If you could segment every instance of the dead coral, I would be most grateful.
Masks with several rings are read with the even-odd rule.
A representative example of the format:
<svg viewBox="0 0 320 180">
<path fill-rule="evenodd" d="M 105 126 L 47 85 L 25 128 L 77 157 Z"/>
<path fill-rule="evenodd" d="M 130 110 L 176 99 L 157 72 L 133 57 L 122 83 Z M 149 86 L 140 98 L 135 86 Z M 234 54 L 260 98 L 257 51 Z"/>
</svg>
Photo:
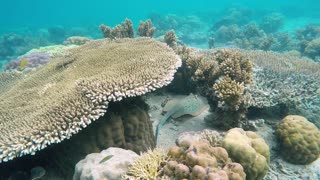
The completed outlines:
<svg viewBox="0 0 320 180">
<path fill-rule="evenodd" d="M 116 38 L 132 38 L 134 37 L 134 33 L 132 21 L 129 19 L 124 19 L 126 20 L 119 25 L 117 25 L 113 28 L 110 27 L 103 24 L 100 25 L 100 28 L 102 32 L 104 37 L 107 38 L 115 39 Z"/>
<path fill-rule="evenodd" d="M 155 33 L 156 28 L 152 26 L 152 23 L 150 19 L 144 22 L 140 22 L 140 24 L 138 28 L 138 35 L 141 36 L 149 37 L 153 37 L 154 31 Z"/>
</svg>

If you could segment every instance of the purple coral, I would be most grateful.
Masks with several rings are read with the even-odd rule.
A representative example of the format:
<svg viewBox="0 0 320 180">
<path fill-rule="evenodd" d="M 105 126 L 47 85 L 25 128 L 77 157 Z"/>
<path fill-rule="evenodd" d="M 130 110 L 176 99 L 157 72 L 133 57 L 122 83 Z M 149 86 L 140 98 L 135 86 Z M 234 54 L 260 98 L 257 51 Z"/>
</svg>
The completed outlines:
<svg viewBox="0 0 320 180">
<path fill-rule="evenodd" d="M 31 53 L 23 56 L 15 60 L 13 60 L 6 64 L 5 69 L 6 70 L 12 70 L 17 69 L 20 67 L 21 61 L 26 59 L 27 61 L 26 67 L 31 68 L 35 68 L 41 65 L 45 64 L 49 61 L 50 57 L 51 56 L 47 53 L 41 52 L 34 52 L 36 53 Z"/>
</svg>

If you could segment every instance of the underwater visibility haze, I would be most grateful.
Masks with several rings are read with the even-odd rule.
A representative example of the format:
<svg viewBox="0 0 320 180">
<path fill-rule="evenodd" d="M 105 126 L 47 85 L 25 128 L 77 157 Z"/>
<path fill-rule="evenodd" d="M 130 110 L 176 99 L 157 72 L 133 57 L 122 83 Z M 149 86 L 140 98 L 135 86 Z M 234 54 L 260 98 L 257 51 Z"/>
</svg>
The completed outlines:
<svg viewBox="0 0 320 180">
<path fill-rule="evenodd" d="M 0 180 L 158 180 L 162 179 L 219 180 L 320 180 L 320 0 L 263 0 L 259 1 L 245 0 L 234 1 L 198 0 L 163 0 L 159 1 L 141 0 L 137 1 L 69 0 L 42 1 L 38 0 L 2 0 L 0 8 Z"/>
</svg>

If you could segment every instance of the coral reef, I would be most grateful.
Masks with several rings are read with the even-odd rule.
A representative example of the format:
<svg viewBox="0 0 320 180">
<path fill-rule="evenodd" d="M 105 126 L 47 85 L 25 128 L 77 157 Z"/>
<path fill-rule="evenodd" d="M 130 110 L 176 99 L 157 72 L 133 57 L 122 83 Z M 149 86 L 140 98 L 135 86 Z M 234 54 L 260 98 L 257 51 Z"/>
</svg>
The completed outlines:
<svg viewBox="0 0 320 180">
<path fill-rule="evenodd" d="M 281 149 L 281 153 L 286 161 L 296 164 L 308 164 L 318 159 L 320 154 L 320 132 L 318 128 L 313 124 L 308 121 L 308 120 L 301 116 L 293 115 L 289 115 L 284 118 L 278 125 L 276 131 L 277 136 L 280 142 Z"/>
<path fill-rule="evenodd" d="M 89 41 L 90 41 L 90 39 L 86 37 L 78 36 L 70 36 L 72 37 L 68 37 L 63 43 L 65 45 L 82 45 Z"/>
<path fill-rule="evenodd" d="M 220 147 L 213 147 L 209 145 L 207 141 L 199 141 L 183 140 L 176 146 L 170 148 L 168 154 L 170 158 L 166 164 L 161 168 L 162 176 L 171 178 L 180 179 L 213 179 L 217 178 L 232 179 L 245 179 L 246 176 L 243 169 L 241 165 L 237 163 L 233 163 L 228 156 L 226 150 Z"/>
<path fill-rule="evenodd" d="M 113 28 L 110 27 L 103 24 L 100 25 L 100 28 L 102 32 L 104 37 L 107 38 L 115 39 L 116 38 L 132 38 L 134 37 L 134 33 L 132 21 L 129 19 L 124 19 L 126 20 L 119 25 L 118 25 Z"/>
<path fill-rule="evenodd" d="M 319 70 L 320 65 L 309 59 L 283 54 L 272 52 L 239 50 L 242 54 L 251 60 L 255 66 L 253 82 L 249 88 L 245 98 L 245 106 L 258 109 L 269 109 L 275 107 L 279 107 L 282 112 L 279 118 L 281 118 L 291 113 L 303 115 L 319 127 L 320 127 L 320 124 L 318 120 L 320 116 L 319 112 L 320 98 L 317 92 L 320 86 L 319 76 L 320 74 Z"/>
<path fill-rule="evenodd" d="M 127 38 L 114 41 L 110 39 L 106 39 L 91 41 L 77 48 L 70 49 L 68 56 L 57 58 L 51 61 L 45 66 L 37 71 L 22 79 L 15 85 L 0 92 L 0 113 L 1 125 L 0 150 L 2 153 L 0 156 L 1 163 L 28 154 L 32 154 L 54 143 L 59 143 L 77 133 L 105 114 L 107 107 L 110 102 L 119 101 L 127 97 L 139 96 L 162 87 L 169 84 L 172 80 L 177 68 L 181 66 L 181 60 L 173 51 L 173 50 L 163 43 L 158 42 L 150 38 L 140 38 L 134 39 Z"/>
<path fill-rule="evenodd" d="M 54 58 L 63 56 L 67 55 L 69 49 L 75 48 L 79 46 L 75 45 L 66 45 L 68 46 L 62 45 L 52 45 L 48 46 L 44 46 L 39 48 L 32 49 L 25 54 L 26 55 L 33 53 L 45 53 L 49 54 L 51 58 Z"/>
<path fill-rule="evenodd" d="M 44 64 L 45 64 L 51 59 L 49 54 L 47 53 L 35 52 L 33 53 L 29 53 L 15 60 L 10 61 L 10 62 L 5 65 L 5 70 L 17 70 L 21 71 L 26 69 L 24 68 L 35 68 Z M 22 65 L 22 61 L 26 61 L 26 65 Z"/>
<path fill-rule="evenodd" d="M 283 26 L 284 22 L 284 16 L 279 13 L 274 13 L 267 15 L 262 19 L 260 24 L 259 26 L 267 33 L 271 33 L 276 32 Z"/>
<path fill-rule="evenodd" d="M 269 168 L 270 155 L 269 148 L 265 141 L 261 138 L 255 133 L 251 131 L 245 131 L 239 128 L 233 128 L 228 131 L 225 136 L 222 143 L 222 147 L 224 147 L 233 161 L 241 164 L 245 171 L 246 175 L 246 179 L 251 180 L 262 180 L 266 174 Z"/>
<path fill-rule="evenodd" d="M 153 37 L 154 31 L 155 33 L 156 28 L 152 26 L 152 23 L 150 19 L 144 22 L 140 22 L 140 24 L 138 28 L 138 35 L 140 36 Z"/>
<path fill-rule="evenodd" d="M 93 153 L 86 156 L 86 158 L 77 163 L 73 177 L 74 180 L 85 179 L 97 179 L 95 180 L 102 179 L 109 180 L 120 179 L 122 175 L 126 173 L 130 164 L 132 164 L 139 155 L 129 150 L 123 150 L 125 149 L 111 147 L 98 153 Z M 105 157 L 111 157 L 107 161 L 100 163 Z"/>
</svg>

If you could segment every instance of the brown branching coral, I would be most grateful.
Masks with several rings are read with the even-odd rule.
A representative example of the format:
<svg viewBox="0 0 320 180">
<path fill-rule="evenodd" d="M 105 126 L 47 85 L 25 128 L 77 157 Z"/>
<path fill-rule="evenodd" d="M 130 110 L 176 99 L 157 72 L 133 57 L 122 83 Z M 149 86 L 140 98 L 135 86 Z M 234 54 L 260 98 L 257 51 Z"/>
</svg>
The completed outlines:
<svg viewBox="0 0 320 180">
<path fill-rule="evenodd" d="M 213 88 L 218 99 L 218 107 L 220 108 L 232 110 L 238 110 L 240 105 L 241 105 L 243 99 L 242 98 L 244 91 L 244 87 L 243 83 L 240 83 L 233 80 L 229 77 L 227 76 L 216 82 L 213 86 Z"/>
<path fill-rule="evenodd" d="M 171 30 L 169 31 L 165 34 L 164 39 L 165 43 L 170 47 L 174 49 L 177 47 L 177 38 L 174 30 Z"/>
<path fill-rule="evenodd" d="M 249 59 L 242 55 L 238 52 L 231 50 L 226 49 L 222 49 L 218 51 L 217 51 L 214 56 L 213 58 L 218 61 L 219 71 L 218 73 L 221 75 L 230 77 L 231 79 L 236 81 L 240 83 L 249 84 L 250 84 L 252 77 L 253 66 Z"/>
<path fill-rule="evenodd" d="M 144 22 L 140 22 L 140 24 L 138 28 L 138 35 L 141 36 L 149 37 L 153 37 L 154 31 L 155 33 L 156 28 L 152 26 L 152 23 L 150 19 Z"/>
<path fill-rule="evenodd" d="M 126 20 L 119 25 L 118 25 L 113 28 L 110 27 L 103 24 L 100 25 L 100 28 L 102 32 L 104 37 L 107 38 L 115 39 L 116 38 L 132 38 L 134 37 L 134 33 L 132 21 L 129 19 L 124 19 Z"/>
<path fill-rule="evenodd" d="M 93 121 L 104 115 L 110 101 L 119 101 L 124 98 L 129 97 L 138 96 L 169 84 L 172 80 L 177 68 L 181 65 L 181 60 L 172 50 L 164 44 L 148 38 L 126 39 L 113 40 L 107 39 L 91 41 L 80 47 L 71 50 L 67 56 L 54 59 L 46 66 L 18 81 L 10 88 L 4 88 L 5 90 L 0 92 L 0 130 L 1 134 L 0 139 L 0 162 L 7 161 L 28 154 L 33 154 L 37 151 L 45 148 L 51 144 L 60 142 L 71 137 L 86 127 Z"/>
</svg>

